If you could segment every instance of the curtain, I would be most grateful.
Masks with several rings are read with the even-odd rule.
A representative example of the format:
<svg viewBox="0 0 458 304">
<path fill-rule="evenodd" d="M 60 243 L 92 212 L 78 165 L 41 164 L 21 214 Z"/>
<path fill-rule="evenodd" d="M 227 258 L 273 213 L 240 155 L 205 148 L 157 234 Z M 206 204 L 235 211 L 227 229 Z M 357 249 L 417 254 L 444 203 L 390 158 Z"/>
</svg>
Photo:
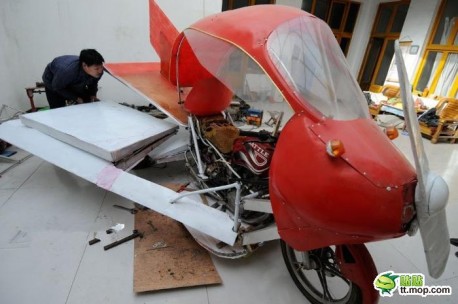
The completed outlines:
<svg viewBox="0 0 458 304">
<path fill-rule="evenodd" d="M 458 53 L 451 53 L 448 57 L 445 64 L 444 69 L 443 69 L 435 90 L 435 94 L 441 96 L 447 96 L 449 91 L 452 86 L 457 74 L 458 68 Z"/>
</svg>

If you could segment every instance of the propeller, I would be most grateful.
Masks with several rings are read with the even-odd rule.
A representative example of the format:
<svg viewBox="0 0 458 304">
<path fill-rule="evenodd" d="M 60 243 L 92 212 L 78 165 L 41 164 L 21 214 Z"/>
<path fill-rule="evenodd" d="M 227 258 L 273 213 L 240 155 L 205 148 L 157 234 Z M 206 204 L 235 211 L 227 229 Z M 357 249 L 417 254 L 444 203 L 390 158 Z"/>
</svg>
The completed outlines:
<svg viewBox="0 0 458 304">
<path fill-rule="evenodd" d="M 398 39 L 395 42 L 395 51 L 396 63 L 401 91 L 401 96 L 403 105 L 405 121 L 410 140 L 414 158 L 418 181 L 415 196 L 415 203 L 417 215 L 417 219 L 425 253 L 429 273 L 433 278 L 437 278 L 441 276 L 446 266 L 450 250 L 450 241 L 445 209 L 448 199 L 449 192 L 447 184 L 442 177 L 429 170 L 429 165 L 427 157 L 425 153 L 416 113 L 415 113 L 411 87 L 408 79 L 405 65 Z"/>
</svg>

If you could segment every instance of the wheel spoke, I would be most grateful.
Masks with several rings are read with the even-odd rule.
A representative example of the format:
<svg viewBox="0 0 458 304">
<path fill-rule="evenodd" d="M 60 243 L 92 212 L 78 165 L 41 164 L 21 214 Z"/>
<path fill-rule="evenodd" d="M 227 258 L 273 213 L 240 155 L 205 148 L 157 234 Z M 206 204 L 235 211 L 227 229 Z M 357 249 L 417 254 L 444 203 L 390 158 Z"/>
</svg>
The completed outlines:
<svg viewBox="0 0 458 304">
<path fill-rule="evenodd" d="M 319 269 L 321 270 L 317 270 L 317 273 L 321 284 L 323 289 L 323 300 L 327 300 L 330 302 L 332 301 L 332 297 L 329 291 L 326 278 L 326 275 L 323 269 Z"/>
<path fill-rule="evenodd" d="M 327 271 L 335 276 L 340 278 L 344 281 L 349 285 L 349 280 L 344 277 L 340 271 L 340 270 L 335 267 L 335 265 L 327 264 L 329 265 L 325 265 L 324 267 L 326 270 Z"/>
<path fill-rule="evenodd" d="M 343 275 L 337 261 L 333 247 L 326 247 L 308 251 L 309 252 L 297 251 L 282 242 L 282 253 L 289 271 L 295 282 L 301 291 L 308 299 L 314 303 L 333 303 L 337 304 L 352 303 L 356 299 L 361 300 L 358 286 L 354 284 Z"/>
</svg>

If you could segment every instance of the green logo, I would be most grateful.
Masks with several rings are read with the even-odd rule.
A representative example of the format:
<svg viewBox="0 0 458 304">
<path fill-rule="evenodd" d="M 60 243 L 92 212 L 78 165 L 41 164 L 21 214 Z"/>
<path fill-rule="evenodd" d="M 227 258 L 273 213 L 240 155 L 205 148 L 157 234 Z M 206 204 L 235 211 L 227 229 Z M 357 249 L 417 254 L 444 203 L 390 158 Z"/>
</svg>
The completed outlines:
<svg viewBox="0 0 458 304">
<path fill-rule="evenodd" d="M 386 273 L 379 274 L 375 279 L 373 283 L 375 289 L 379 290 L 380 294 L 380 295 L 384 296 L 387 292 L 389 296 L 393 294 L 391 293 L 397 288 L 396 284 L 395 279 L 399 277 L 398 275 L 394 275 L 394 273 L 392 272 L 384 272 Z"/>
<path fill-rule="evenodd" d="M 452 295 L 452 288 L 449 286 L 436 286 L 438 285 L 430 286 L 425 284 L 425 276 L 421 273 L 395 273 L 392 271 L 387 271 L 380 274 L 374 279 L 373 284 L 375 290 L 378 290 L 381 297 L 392 297 L 395 291 L 400 295 L 404 296 L 409 295 L 419 296 L 424 297 L 429 296 Z"/>
</svg>

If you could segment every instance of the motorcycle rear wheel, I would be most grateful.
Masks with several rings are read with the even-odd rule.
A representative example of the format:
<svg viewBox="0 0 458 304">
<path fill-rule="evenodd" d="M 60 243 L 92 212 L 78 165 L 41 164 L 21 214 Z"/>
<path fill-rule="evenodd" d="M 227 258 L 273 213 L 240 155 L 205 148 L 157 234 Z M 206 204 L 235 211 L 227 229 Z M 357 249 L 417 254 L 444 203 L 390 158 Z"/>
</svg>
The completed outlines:
<svg viewBox="0 0 458 304">
<path fill-rule="evenodd" d="M 337 263 L 335 256 L 335 247 L 326 247 L 309 251 L 308 252 L 309 259 L 314 266 L 312 269 L 305 269 L 304 256 L 303 252 L 297 251 L 280 239 L 283 258 L 290 274 L 297 287 L 308 300 L 313 304 L 330 303 L 342 304 L 345 303 L 362 303 L 362 295 L 360 287 L 343 276 Z"/>
</svg>

